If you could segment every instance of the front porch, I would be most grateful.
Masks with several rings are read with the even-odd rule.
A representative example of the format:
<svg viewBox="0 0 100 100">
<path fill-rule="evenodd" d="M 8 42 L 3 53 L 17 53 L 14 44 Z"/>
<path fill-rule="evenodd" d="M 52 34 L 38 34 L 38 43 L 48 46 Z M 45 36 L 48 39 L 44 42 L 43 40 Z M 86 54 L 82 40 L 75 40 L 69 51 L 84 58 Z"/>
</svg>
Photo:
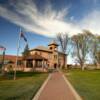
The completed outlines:
<svg viewBox="0 0 100 100">
<path fill-rule="evenodd" d="M 24 59 L 24 67 L 25 65 L 24 70 L 25 72 L 30 71 L 37 71 L 46 72 L 48 68 L 47 61 L 48 60 L 40 55 L 37 54 L 29 56 Z"/>
</svg>

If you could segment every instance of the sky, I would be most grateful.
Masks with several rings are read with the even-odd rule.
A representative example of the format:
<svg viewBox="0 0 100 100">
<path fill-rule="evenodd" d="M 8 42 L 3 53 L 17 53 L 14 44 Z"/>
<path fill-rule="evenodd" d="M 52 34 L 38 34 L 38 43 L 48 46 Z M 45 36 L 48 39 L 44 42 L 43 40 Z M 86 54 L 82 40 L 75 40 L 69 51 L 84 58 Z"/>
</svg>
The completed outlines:
<svg viewBox="0 0 100 100">
<path fill-rule="evenodd" d="M 28 41 L 29 47 L 30 49 L 35 47 L 39 45 L 42 45 L 47 46 L 52 39 L 56 37 L 57 33 L 61 32 L 62 33 L 68 33 L 69 36 L 72 36 L 77 33 L 82 32 L 83 29 L 87 29 L 91 31 L 94 34 L 100 34 L 100 0 L 0 0 L 0 45 L 4 45 L 2 46 L 6 47 L 6 54 L 9 54 L 16 55 L 17 49 L 16 45 L 17 45 L 18 38 L 20 31 L 20 27 L 24 32 L 24 34 Z M 20 55 L 23 50 L 25 46 L 25 42 L 21 38 L 20 45 Z M 69 63 L 71 61 L 70 59 Z"/>
</svg>

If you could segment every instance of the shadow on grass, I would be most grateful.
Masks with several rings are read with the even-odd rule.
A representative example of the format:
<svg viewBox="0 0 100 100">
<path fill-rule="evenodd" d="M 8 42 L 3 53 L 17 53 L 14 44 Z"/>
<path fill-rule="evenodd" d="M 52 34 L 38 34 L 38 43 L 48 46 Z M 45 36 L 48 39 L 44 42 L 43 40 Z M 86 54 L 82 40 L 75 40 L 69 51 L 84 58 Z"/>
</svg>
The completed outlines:
<svg viewBox="0 0 100 100">
<path fill-rule="evenodd" d="M 37 77 L 41 74 L 43 74 L 43 72 L 25 72 L 17 71 L 16 74 L 17 79 L 25 77 L 33 77 L 31 76 Z M 7 74 L 6 72 L 4 76 L 0 76 L 0 81 L 5 80 L 12 80 L 14 76 L 14 72 L 7 72 Z"/>
<path fill-rule="evenodd" d="M 2 81 L 0 81 L 0 100 L 32 100 L 32 99 L 45 80 L 47 78 L 48 74 L 49 73 L 37 72 L 17 72 L 17 79 L 15 80 L 13 80 L 13 76 L 14 72 L 8 72 L 10 73 L 6 73 L 5 76 L 1 77 L 0 78 Z"/>
</svg>

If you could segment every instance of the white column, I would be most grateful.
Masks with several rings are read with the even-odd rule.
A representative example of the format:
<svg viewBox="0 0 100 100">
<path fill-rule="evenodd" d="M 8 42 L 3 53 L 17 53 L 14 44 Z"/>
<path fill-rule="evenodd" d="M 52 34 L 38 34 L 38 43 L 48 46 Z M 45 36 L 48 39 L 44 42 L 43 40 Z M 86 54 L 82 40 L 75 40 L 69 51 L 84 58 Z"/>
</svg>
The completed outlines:
<svg viewBox="0 0 100 100">
<path fill-rule="evenodd" d="M 35 67 L 35 60 L 33 60 L 33 71 Z"/>
<path fill-rule="evenodd" d="M 44 69 L 44 59 L 42 62 L 42 69 Z"/>
<path fill-rule="evenodd" d="M 45 68 L 47 69 L 48 68 L 47 61 L 45 61 Z"/>
<path fill-rule="evenodd" d="M 27 61 L 25 59 L 24 63 L 25 69 L 27 66 L 26 65 Z"/>
<path fill-rule="evenodd" d="M 27 66 L 26 65 L 27 61 L 25 60 L 24 59 L 24 64 L 23 71 L 25 71 L 25 69 Z"/>
</svg>

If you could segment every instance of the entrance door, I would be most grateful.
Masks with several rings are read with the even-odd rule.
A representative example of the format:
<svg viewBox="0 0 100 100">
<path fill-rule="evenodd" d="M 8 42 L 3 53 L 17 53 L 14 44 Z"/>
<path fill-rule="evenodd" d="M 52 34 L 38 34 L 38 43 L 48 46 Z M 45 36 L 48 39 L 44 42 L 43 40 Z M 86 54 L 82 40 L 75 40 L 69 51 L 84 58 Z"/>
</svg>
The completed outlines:
<svg viewBox="0 0 100 100">
<path fill-rule="evenodd" d="M 55 62 L 54 66 L 55 70 L 57 68 L 57 64 Z"/>
</svg>

